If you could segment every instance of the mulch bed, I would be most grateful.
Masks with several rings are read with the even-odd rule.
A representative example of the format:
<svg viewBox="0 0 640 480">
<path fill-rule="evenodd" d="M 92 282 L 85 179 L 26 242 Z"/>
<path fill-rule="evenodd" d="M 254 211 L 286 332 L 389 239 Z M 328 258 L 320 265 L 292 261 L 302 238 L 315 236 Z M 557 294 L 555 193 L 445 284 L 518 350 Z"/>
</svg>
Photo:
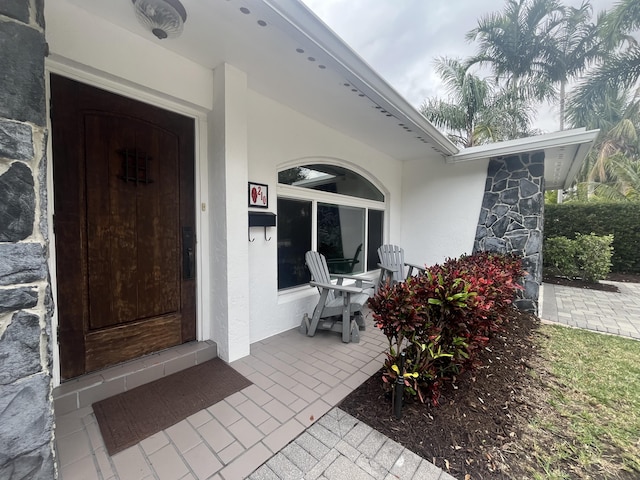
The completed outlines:
<svg viewBox="0 0 640 480">
<path fill-rule="evenodd" d="M 603 283 L 591 283 L 578 279 L 570 279 L 565 277 L 549 276 L 545 276 L 543 280 L 544 283 L 567 286 L 577 288 L 588 289 L 612 292 L 619 292 L 619 288 L 617 286 Z M 607 280 L 616 282 L 629 283 L 640 283 L 640 274 L 612 273 L 607 276 Z"/>
<path fill-rule="evenodd" d="M 537 358 L 537 349 L 533 339 L 540 322 L 535 316 L 515 311 L 512 319 L 505 327 L 504 332 L 495 335 L 480 355 L 483 366 L 473 371 L 465 372 L 444 388 L 438 408 L 430 404 L 404 403 L 402 420 L 397 420 L 393 414 L 389 395 L 385 394 L 379 373 L 373 376 L 344 400 L 340 407 L 355 417 L 403 445 L 460 480 L 529 478 L 531 474 L 525 468 L 517 443 L 528 423 L 540 406 L 542 400 L 536 395 L 541 379 L 530 375 L 530 359 Z"/>
<path fill-rule="evenodd" d="M 510 322 L 505 325 L 502 332 L 494 336 L 480 355 L 482 367 L 464 373 L 443 388 L 439 406 L 435 407 L 431 404 L 405 403 L 400 421 L 393 415 L 390 395 L 384 391 L 380 373 L 376 374 L 348 396 L 340 405 L 342 409 L 441 468 L 459 480 L 498 480 L 532 478 L 532 472 L 526 466 L 537 467 L 529 452 L 530 434 L 527 430 L 530 420 L 545 407 L 545 391 L 542 386 L 552 381 L 536 348 L 539 319 L 532 315 L 514 311 Z M 640 275 L 624 274 L 612 274 L 607 280 L 640 283 Z M 583 281 L 572 283 L 566 279 L 555 279 L 556 283 L 590 289 Z"/>
<path fill-rule="evenodd" d="M 572 279 L 564 277 L 546 276 L 542 279 L 544 283 L 571 287 L 585 289 L 613 292 L 619 292 L 619 288 L 615 285 L 600 283 L 592 283 L 577 279 Z"/>
</svg>

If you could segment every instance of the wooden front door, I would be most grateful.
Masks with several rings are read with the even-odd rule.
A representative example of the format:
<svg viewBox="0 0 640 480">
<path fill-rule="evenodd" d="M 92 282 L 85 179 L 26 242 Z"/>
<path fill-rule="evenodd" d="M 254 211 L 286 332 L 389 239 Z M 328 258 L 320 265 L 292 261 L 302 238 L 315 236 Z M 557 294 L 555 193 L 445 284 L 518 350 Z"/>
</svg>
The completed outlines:
<svg viewBox="0 0 640 480">
<path fill-rule="evenodd" d="M 194 123 L 192 119 L 85 85 L 56 75 L 51 75 L 51 104 L 57 276 L 61 377 L 66 379 L 195 339 L 196 332 L 195 305 Z"/>
</svg>

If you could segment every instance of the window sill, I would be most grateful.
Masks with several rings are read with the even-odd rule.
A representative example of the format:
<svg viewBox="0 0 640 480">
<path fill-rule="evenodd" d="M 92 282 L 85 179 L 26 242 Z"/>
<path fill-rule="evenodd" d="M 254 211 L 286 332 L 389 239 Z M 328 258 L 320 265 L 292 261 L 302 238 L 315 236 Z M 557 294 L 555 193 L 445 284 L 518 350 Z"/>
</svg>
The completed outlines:
<svg viewBox="0 0 640 480">
<path fill-rule="evenodd" d="M 283 304 L 298 300 L 307 298 L 312 296 L 317 293 L 317 289 L 311 287 L 307 284 L 300 286 L 278 291 L 278 304 Z"/>
</svg>

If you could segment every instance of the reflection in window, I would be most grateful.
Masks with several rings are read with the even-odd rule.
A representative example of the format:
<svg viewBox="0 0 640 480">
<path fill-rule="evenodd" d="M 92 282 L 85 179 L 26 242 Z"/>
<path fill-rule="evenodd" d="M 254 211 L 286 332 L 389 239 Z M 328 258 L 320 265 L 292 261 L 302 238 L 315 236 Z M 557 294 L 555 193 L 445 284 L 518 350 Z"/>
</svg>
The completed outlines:
<svg viewBox="0 0 640 480">
<path fill-rule="evenodd" d="M 357 274 L 378 269 L 377 249 L 383 242 L 384 214 L 384 194 L 361 175 L 342 167 L 331 165 L 310 164 L 285 170 L 278 173 L 278 180 L 281 185 L 288 185 L 281 191 L 288 197 L 278 196 L 278 288 L 282 289 L 307 284 L 311 278 L 305 263 L 305 252 L 315 249 L 326 257 L 331 274 Z M 341 195 L 326 195 L 332 193 Z"/>
<path fill-rule="evenodd" d="M 368 232 L 367 243 L 368 247 L 367 252 L 367 270 L 374 270 L 378 268 L 379 258 L 376 250 L 383 244 L 383 236 L 384 212 L 379 210 L 368 210 L 368 226 L 367 230 Z"/>
<path fill-rule="evenodd" d="M 278 177 L 278 182 L 283 184 L 361 198 L 383 202 L 384 196 L 381 191 L 365 178 L 358 174 L 345 168 L 333 165 L 315 164 L 310 164 L 302 166 L 295 167 L 279 172 Z"/>
<path fill-rule="evenodd" d="M 282 289 L 304 284 L 310 282 L 310 275 L 305 263 L 305 253 L 311 249 L 312 205 L 312 201 L 296 200 L 285 198 L 278 198 L 278 220 L 277 224 L 278 246 L 278 288 Z"/>
<path fill-rule="evenodd" d="M 364 271 L 361 253 L 363 249 L 365 237 L 365 209 L 361 208 L 319 203 L 317 207 L 317 250 L 326 257 L 330 273 L 344 274 L 359 273 Z"/>
</svg>

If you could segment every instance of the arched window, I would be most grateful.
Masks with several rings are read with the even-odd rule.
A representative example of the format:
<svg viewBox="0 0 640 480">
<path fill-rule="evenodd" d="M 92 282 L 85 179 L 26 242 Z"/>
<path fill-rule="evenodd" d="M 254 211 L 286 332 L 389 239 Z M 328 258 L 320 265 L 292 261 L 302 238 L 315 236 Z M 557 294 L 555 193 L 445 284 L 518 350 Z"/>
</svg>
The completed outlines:
<svg viewBox="0 0 640 480">
<path fill-rule="evenodd" d="M 367 179 L 355 172 L 340 166 L 324 164 L 308 164 L 279 171 L 278 179 L 278 288 L 283 289 L 309 283 L 310 276 L 303 259 L 307 250 L 316 250 L 325 255 L 331 273 L 342 274 L 356 274 L 377 269 L 377 249 L 383 242 L 384 208 L 384 194 Z"/>
</svg>

